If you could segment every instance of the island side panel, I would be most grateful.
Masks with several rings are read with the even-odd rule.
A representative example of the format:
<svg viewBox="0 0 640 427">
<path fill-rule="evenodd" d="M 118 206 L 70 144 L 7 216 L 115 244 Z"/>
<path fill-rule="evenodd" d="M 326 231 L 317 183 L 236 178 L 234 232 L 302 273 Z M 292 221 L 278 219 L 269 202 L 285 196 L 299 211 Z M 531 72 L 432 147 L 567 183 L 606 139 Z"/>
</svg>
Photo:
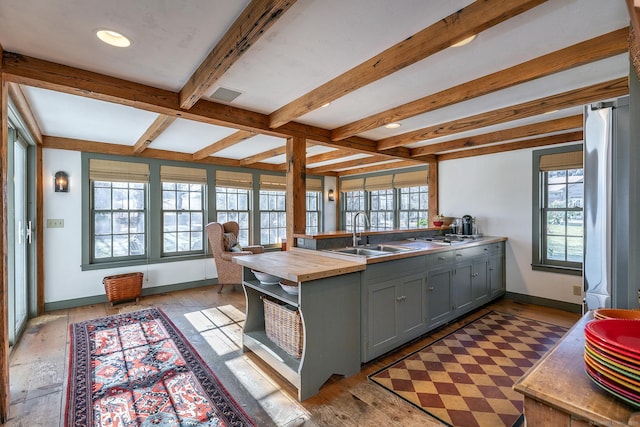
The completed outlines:
<svg viewBox="0 0 640 427">
<path fill-rule="evenodd" d="M 360 298 L 361 272 L 356 272 L 348 274 L 302 283 L 300 291 L 300 307 L 304 326 L 305 344 L 301 365 L 299 399 L 304 400 L 318 393 L 320 387 L 334 374 L 350 376 L 360 372 Z"/>
</svg>

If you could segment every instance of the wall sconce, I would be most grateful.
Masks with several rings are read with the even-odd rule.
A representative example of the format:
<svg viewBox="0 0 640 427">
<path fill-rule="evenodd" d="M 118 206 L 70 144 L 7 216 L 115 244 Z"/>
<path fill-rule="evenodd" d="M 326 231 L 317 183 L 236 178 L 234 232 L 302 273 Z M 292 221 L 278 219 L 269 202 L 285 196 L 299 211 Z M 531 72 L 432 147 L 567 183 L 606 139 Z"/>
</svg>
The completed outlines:
<svg viewBox="0 0 640 427">
<path fill-rule="evenodd" d="M 328 192 L 328 201 L 332 201 L 332 203 L 335 199 L 334 195 L 334 191 L 333 189 L 329 189 Z"/>
<path fill-rule="evenodd" d="M 67 173 L 63 172 L 64 171 L 59 171 L 55 173 L 54 184 L 55 192 L 68 192 L 69 190 L 69 182 Z"/>
</svg>

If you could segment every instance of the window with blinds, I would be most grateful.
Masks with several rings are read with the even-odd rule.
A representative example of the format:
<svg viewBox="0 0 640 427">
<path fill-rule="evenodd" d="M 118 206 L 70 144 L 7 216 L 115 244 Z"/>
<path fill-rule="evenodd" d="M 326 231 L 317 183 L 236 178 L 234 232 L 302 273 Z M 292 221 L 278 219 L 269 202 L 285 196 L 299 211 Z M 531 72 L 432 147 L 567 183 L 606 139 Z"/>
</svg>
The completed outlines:
<svg viewBox="0 0 640 427">
<path fill-rule="evenodd" d="M 203 239 L 204 206 L 203 202 L 207 180 L 206 169 L 189 168 L 161 165 L 160 172 L 160 178 L 162 186 L 162 256 L 204 252 Z"/>
<path fill-rule="evenodd" d="M 260 178 L 259 203 L 259 211 L 260 225 L 259 229 L 261 245 L 275 245 L 280 243 L 286 236 L 286 177 L 281 175 L 272 175 L 262 174 Z"/>
<path fill-rule="evenodd" d="M 222 223 L 233 221 L 239 223 L 239 231 L 238 240 L 241 246 L 245 246 L 249 245 L 251 209 L 251 197 L 253 185 L 253 176 L 251 173 L 217 170 L 216 175 L 216 221 Z"/>
<path fill-rule="evenodd" d="M 552 267 L 568 269 L 580 269 L 582 265 L 584 242 L 583 230 L 584 226 L 584 181 L 583 154 L 581 146 L 572 146 L 568 148 L 543 150 L 534 151 L 534 168 L 537 172 L 536 186 L 538 196 L 534 202 L 534 219 L 534 234 L 537 238 L 537 248 L 534 252 L 533 266 Z"/>
<path fill-rule="evenodd" d="M 128 258 L 144 258 L 146 254 L 147 187 L 149 180 L 149 168 L 147 164 L 141 163 L 113 161 L 96 159 L 91 159 L 89 163 L 89 174 L 91 193 L 91 257 L 92 262 L 102 262 Z"/>
</svg>

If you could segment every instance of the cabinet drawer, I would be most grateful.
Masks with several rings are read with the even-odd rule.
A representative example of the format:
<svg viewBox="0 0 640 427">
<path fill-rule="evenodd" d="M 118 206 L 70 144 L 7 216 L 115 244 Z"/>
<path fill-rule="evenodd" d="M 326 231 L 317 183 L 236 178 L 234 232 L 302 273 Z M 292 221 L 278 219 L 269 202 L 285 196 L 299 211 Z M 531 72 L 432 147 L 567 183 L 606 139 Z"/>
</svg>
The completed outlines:
<svg viewBox="0 0 640 427">
<path fill-rule="evenodd" d="M 428 267 L 435 267 L 447 265 L 451 264 L 454 258 L 454 251 L 447 251 L 445 252 L 441 252 L 427 255 L 427 263 Z"/>
<path fill-rule="evenodd" d="M 504 254 L 505 250 L 505 246 L 504 242 L 495 242 L 497 243 L 492 243 L 489 245 L 491 254 Z"/>
<path fill-rule="evenodd" d="M 489 245 L 484 245 L 480 246 L 473 247 L 460 249 L 455 250 L 455 257 L 456 261 L 466 260 L 478 256 L 489 253 Z"/>
</svg>

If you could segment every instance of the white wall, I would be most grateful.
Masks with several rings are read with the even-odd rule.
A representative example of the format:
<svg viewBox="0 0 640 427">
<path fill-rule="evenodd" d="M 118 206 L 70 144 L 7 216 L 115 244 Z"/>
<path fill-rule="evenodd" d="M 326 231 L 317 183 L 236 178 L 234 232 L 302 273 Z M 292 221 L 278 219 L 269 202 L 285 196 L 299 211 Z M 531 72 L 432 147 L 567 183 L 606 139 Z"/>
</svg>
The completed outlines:
<svg viewBox="0 0 640 427">
<path fill-rule="evenodd" d="M 509 152 L 447 161 L 439 163 L 439 210 L 446 216 L 459 217 L 466 214 L 476 217 L 479 231 L 485 235 L 508 237 L 506 248 L 506 275 L 507 291 L 522 294 L 578 304 L 582 304 L 582 296 L 573 296 L 573 285 L 581 286 L 582 280 L 580 276 L 575 276 L 537 271 L 531 269 L 532 253 L 532 150 L 518 150 Z"/>
<path fill-rule="evenodd" d="M 323 213 L 324 225 L 324 232 L 332 231 L 336 231 L 337 226 L 336 219 L 336 211 L 338 203 L 337 200 L 337 195 L 339 191 L 337 187 L 337 178 L 333 176 L 325 176 L 324 179 L 324 193 L 323 197 L 324 201 L 324 209 Z M 328 194 L 329 189 L 333 189 L 334 191 L 335 198 L 333 202 L 328 201 L 327 192 Z"/>
<path fill-rule="evenodd" d="M 217 274 L 213 259 L 207 259 L 144 265 L 127 268 L 81 271 L 82 253 L 81 153 L 74 151 L 43 149 L 44 209 L 45 226 L 44 233 L 44 263 L 45 303 L 101 295 L 105 295 L 102 280 L 105 276 L 141 270 L 145 275 L 143 288 L 216 278 Z M 55 193 L 53 189 L 53 175 L 60 170 L 68 172 L 71 190 L 67 193 Z M 64 228 L 46 228 L 47 219 L 64 219 Z"/>
</svg>

